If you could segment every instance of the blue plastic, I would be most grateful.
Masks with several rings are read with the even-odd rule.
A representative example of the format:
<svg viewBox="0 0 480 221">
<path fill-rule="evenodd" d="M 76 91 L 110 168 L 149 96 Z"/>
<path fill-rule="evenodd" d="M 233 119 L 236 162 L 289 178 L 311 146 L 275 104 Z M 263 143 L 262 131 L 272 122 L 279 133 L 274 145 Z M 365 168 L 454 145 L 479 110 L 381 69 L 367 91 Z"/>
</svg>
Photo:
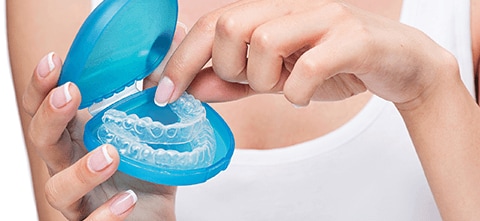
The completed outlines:
<svg viewBox="0 0 480 221">
<path fill-rule="evenodd" d="M 117 99 L 115 95 L 147 76 L 159 65 L 168 51 L 175 31 L 178 6 L 176 0 L 105 0 L 87 19 L 79 31 L 71 47 L 64 64 L 60 78 L 59 85 L 71 81 L 78 86 L 82 95 L 81 109 L 95 105 L 107 99 Z M 168 185 L 190 185 L 204 182 L 216 175 L 227 167 L 233 154 L 234 144 L 232 132 L 222 118 L 208 104 L 200 103 L 213 130 L 215 149 L 213 162 L 198 168 L 183 169 L 169 166 L 154 165 L 141 159 L 135 159 L 123 154 L 118 147 L 121 158 L 119 170 L 134 177 L 151 182 Z M 165 125 L 171 125 L 178 124 L 178 117 L 172 111 L 173 103 L 161 108 L 153 102 L 155 87 L 133 94 L 100 108 L 99 112 L 94 112 L 92 119 L 88 121 L 85 127 L 84 142 L 87 149 L 90 151 L 105 143 L 98 137 L 99 131 L 103 124 L 102 118 L 107 111 L 113 109 L 158 121 Z M 176 148 L 173 144 L 170 148 Z"/>
<path fill-rule="evenodd" d="M 75 82 L 82 93 L 82 102 L 80 108 L 84 108 L 89 106 L 124 90 L 124 88 L 133 84 L 135 80 L 140 80 L 146 77 L 160 64 L 170 47 L 175 32 L 178 6 L 176 0 L 106 0 L 98 6 L 86 20 L 77 35 L 66 58 L 59 81 L 60 85 L 68 81 Z"/>
<path fill-rule="evenodd" d="M 207 118 L 213 127 L 216 141 L 216 150 L 213 162 L 210 166 L 202 168 L 184 170 L 164 167 L 159 167 L 121 155 L 121 162 L 119 170 L 141 179 L 156 183 L 171 185 L 189 185 L 204 182 L 217 174 L 227 168 L 233 153 L 234 141 L 230 130 L 228 126 L 218 114 L 207 104 L 203 103 L 206 113 Z M 111 109 L 124 110 L 127 114 L 138 113 L 149 113 L 148 116 L 163 122 L 177 122 L 175 114 L 174 116 L 168 104 L 166 107 L 160 107 L 154 104 L 153 99 L 155 92 L 155 87 L 134 94 L 113 104 L 112 106 L 100 112 L 91 119 L 86 125 L 85 129 L 84 140 L 85 144 L 90 151 L 102 144 L 97 135 L 98 128 L 102 125 L 102 117 L 107 110 Z"/>
</svg>

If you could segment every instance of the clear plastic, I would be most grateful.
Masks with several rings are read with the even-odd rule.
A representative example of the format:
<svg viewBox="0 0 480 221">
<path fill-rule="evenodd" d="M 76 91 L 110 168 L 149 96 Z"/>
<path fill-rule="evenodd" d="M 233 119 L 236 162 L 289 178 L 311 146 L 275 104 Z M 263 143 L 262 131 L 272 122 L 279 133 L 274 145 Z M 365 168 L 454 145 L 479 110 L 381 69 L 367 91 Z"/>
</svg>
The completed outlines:
<svg viewBox="0 0 480 221">
<path fill-rule="evenodd" d="M 154 121 L 149 117 L 140 118 L 135 114 L 128 115 L 125 112 L 113 109 L 106 110 L 102 118 L 103 123 L 98 130 L 98 137 L 102 142 L 111 144 L 117 147 L 124 156 L 151 164 L 176 169 L 193 169 L 210 166 L 214 160 L 216 143 L 212 126 L 206 117 L 206 112 L 200 101 L 197 100 L 191 95 L 184 93 L 178 100 L 170 105 L 172 112 L 178 116 L 179 121 L 175 123 L 166 125 L 158 121 Z"/>
</svg>

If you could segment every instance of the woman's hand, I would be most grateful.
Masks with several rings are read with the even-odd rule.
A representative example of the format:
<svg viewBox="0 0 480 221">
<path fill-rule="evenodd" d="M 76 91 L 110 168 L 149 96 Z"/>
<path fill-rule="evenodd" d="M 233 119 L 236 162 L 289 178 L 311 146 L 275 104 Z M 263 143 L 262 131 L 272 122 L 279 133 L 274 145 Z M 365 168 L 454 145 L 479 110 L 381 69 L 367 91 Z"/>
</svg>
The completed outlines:
<svg viewBox="0 0 480 221">
<path fill-rule="evenodd" d="M 420 31 L 390 19 L 370 13 L 346 4 L 342 1 L 318 0 L 245 0 L 239 1 L 206 15 L 198 21 L 168 62 L 164 72 L 165 76 L 160 82 L 156 97 L 157 104 L 175 101 L 186 88 L 199 99 L 207 101 L 222 101 L 238 99 L 256 93 L 283 93 L 288 100 L 298 106 L 305 106 L 312 100 L 340 100 L 368 90 L 397 104 L 411 103 L 421 97 L 428 96 L 429 89 L 446 69 L 458 74 L 456 62 L 452 55 L 435 43 Z M 202 69 L 211 60 L 213 67 Z"/>
<path fill-rule="evenodd" d="M 89 153 L 85 149 L 83 142 L 83 132 L 85 123 L 90 117 L 86 111 L 77 111 L 81 98 L 80 92 L 74 84 L 70 83 L 57 87 L 57 83 L 62 63 L 58 57 L 51 53 L 40 61 L 24 94 L 23 102 L 26 112 L 33 117 L 27 131 L 29 132 L 27 137 L 45 162 L 52 176 L 46 184 L 46 198 L 52 206 L 60 211 L 70 220 L 122 220 L 128 217 L 135 220 L 174 220 L 174 202 L 176 187 L 157 185 L 139 180 L 116 171 L 119 163 L 119 156 L 115 148 L 109 145 L 104 145 Z"/>
</svg>

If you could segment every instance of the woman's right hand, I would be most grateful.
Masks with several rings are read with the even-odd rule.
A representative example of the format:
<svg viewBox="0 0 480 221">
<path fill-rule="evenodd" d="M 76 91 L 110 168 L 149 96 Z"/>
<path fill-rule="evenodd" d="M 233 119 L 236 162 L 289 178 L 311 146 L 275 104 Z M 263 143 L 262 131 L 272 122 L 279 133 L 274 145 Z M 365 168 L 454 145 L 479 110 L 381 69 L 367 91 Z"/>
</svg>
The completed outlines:
<svg viewBox="0 0 480 221">
<path fill-rule="evenodd" d="M 166 65 L 163 77 L 159 81 L 155 102 L 162 104 L 175 101 L 186 89 L 198 99 L 208 102 L 221 102 L 234 100 L 260 93 L 280 93 L 295 106 L 306 106 L 312 101 L 333 101 L 345 99 L 368 90 L 380 97 L 396 104 L 398 109 L 415 109 L 433 94 L 436 89 L 454 86 L 463 87 L 458 74 L 458 65 L 455 57 L 419 30 L 401 23 L 390 18 L 379 15 L 339 0 L 242 0 L 212 11 L 201 18 L 192 28 Z"/>
<path fill-rule="evenodd" d="M 48 202 L 70 220 L 123 220 L 127 218 L 135 220 L 174 220 L 174 206 L 176 187 L 152 184 L 132 177 L 116 171 L 119 163 L 119 156 L 115 148 L 110 145 L 103 145 L 88 154 L 83 143 L 83 137 L 84 125 L 90 117 L 89 113 L 83 110 L 78 111 L 81 95 L 77 87 L 72 82 L 56 87 L 62 63 L 61 59 L 52 53 L 42 59 L 38 65 L 24 94 L 23 101 L 24 110 L 33 118 L 28 127 L 27 137 L 47 166 L 51 176 L 46 184 L 45 191 Z"/>
</svg>

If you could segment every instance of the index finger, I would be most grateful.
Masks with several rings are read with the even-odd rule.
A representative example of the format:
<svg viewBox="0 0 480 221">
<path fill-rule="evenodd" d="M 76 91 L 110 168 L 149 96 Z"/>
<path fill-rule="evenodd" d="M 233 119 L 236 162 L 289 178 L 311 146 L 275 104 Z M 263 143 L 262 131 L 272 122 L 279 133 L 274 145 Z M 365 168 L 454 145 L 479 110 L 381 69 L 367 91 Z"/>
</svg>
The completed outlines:
<svg viewBox="0 0 480 221">
<path fill-rule="evenodd" d="M 164 74 L 158 85 L 155 101 L 159 104 L 164 104 L 172 102 L 179 98 L 196 76 L 208 62 L 211 58 L 217 20 L 225 11 L 242 4 L 250 2 L 251 0 L 239 1 L 235 2 L 206 15 L 199 19 L 197 23 L 192 28 L 167 63 L 163 73 Z"/>
</svg>

